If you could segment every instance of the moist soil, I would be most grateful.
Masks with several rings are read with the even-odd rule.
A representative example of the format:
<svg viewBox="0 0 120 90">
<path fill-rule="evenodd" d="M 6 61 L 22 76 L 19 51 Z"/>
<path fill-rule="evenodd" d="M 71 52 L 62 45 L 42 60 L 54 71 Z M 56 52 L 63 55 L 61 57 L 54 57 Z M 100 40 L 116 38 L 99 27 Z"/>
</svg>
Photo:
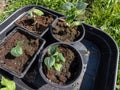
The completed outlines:
<svg viewBox="0 0 120 90">
<path fill-rule="evenodd" d="M 59 40 L 66 42 L 72 42 L 78 40 L 80 38 L 81 30 L 80 28 L 73 26 L 68 26 L 66 22 L 67 21 L 59 20 L 58 21 L 54 27 L 53 26 L 53 31 L 52 31 L 54 36 Z"/>
<path fill-rule="evenodd" d="M 37 17 L 33 18 L 28 15 L 27 17 L 27 15 L 25 16 L 22 18 L 21 18 L 15 22 L 18 24 L 18 25 L 25 28 L 31 32 L 33 32 L 33 33 L 41 35 L 48 27 L 48 25 L 52 23 L 54 19 L 51 15 L 35 16 Z"/>
<path fill-rule="evenodd" d="M 8 36 L 8 37 L 5 41 L 0 47 L 0 64 L 1 66 L 9 69 L 10 70 L 14 71 L 18 73 L 21 73 L 25 68 L 26 67 L 27 67 L 30 62 L 31 61 L 33 56 L 37 51 L 41 43 L 42 42 L 38 41 L 40 40 L 33 37 L 28 34 L 26 34 L 23 32 L 18 31 L 16 32 L 11 36 Z M 10 50 L 17 45 L 17 42 L 21 40 L 23 40 L 23 45 L 22 43 L 21 47 L 23 51 L 23 54 L 21 56 L 17 57 L 15 57 L 10 54 Z"/>
<path fill-rule="evenodd" d="M 60 72 L 55 70 L 54 67 L 51 67 L 49 71 L 46 66 L 43 64 L 43 71 L 47 78 L 52 82 L 56 83 L 60 85 L 66 85 L 72 82 L 79 76 L 81 70 L 81 66 L 79 58 L 80 60 L 80 58 L 75 56 L 76 54 L 71 50 L 67 47 L 65 46 L 59 46 L 58 48 L 58 52 L 63 54 L 64 58 L 65 56 L 66 61 L 61 63 L 62 65 L 63 66 L 61 71 Z M 45 55 L 45 57 L 50 55 L 47 55 L 49 54 Z"/>
</svg>

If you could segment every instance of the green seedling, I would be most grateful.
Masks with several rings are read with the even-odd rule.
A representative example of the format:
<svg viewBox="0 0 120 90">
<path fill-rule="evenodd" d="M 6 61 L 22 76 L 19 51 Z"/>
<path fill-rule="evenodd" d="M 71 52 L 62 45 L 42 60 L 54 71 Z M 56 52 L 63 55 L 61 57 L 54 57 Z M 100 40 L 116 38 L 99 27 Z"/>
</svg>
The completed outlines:
<svg viewBox="0 0 120 90">
<path fill-rule="evenodd" d="M 30 10 L 29 13 L 31 17 L 36 17 L 36 15 L 39 16 L 45 15 L 44 14 L 41 10 L 34 8 Z"/>
<path fill-rule="evenodd" d="M 36 16 L 41 16 L 45 14 L 40 10 L 35 8 L 34 8 L 32 9 L 28 12 L 31 18 L 33 18 L 34 22 L 33 25 L 35 25 L 37 23 Z"/>
<path fill-rule="evenodd" d="M 56 45 L 54 46 L 52 46 L 48 48 L 48 54 L 53 55 L 55 55 L 56 51 L 57 53 L 58 46 Z"/>
<path fill-rule="evenodd" d="M 42 11 L 38 9 L 34 8 L 32 9 L 27 13 L 30 15 L 30 19 L 31 17 L 34 21 L 35 22 L 31 25 L 35 25 L 37 22 L 36 18 L 37 16 L 41 16 L 44 15 L 43 11 Z"/>
<path fill-rule="evenodd" d="M 65 2 L 67 3 L 63 4 L 62 9 L 62 11 L 66 16 L 67 25 L 70 26 L 77 26 L 81 24 L 82 22 L 81 18 L 79 17 L 83 15 L 88 4 L 84 2 L 79 1 L 79 2 L 76 3 L 78 4 L 74 4 L 70 2 Z"/>
<path fill-rule="evenodd" d="M 65 62 L 65 59 L 63 55 L 61 54 L 63 53 L 57 53 L 56 56 L 58 62 L 61 62 L 59 61 Z"/>
<path fill-rule="evenodd" d="M 49 47 L 48 50 L 49 57 L 46 57 L 44 60 L 45 65 L 46 65 L 49 71 L 52 66 L 55 68 L 55 70 L 60 71 L 61 71 L 62 67 L 62 66 L 61 62 L 65 62 L 65 59 L 62 53 L 60 53 L 57 51 L 58 47 L 59 46 L 56 45 Z"/>
<path fill-rule="evenodd" d="M 54 67 L 57 71 L 61 71 L 62 67 L 62 64 L 56 63 L 55 62 Z"/>
<path fill-rule="evenodd" d="M 47 66 L 48 70 L 55 64 L 55 58 L 51 56 L 52 57 L 46 57 L 44 61 L 45 65 Z"/>
<path fill-rule="evenodd" d="M 22 50 L 21 46 L 23 43 L 23 41 L 21 40 L 19 41 L 18 41 L 16 46 L 12 48 L 10 52 L 12 56 L 13 54 L 14 57 L 18 57 L 22 55 L 23 54 L 23 50 Z"/>
<path fill-rule="evenodd" d="M 6 78 L 2 76 L 2 78 L 0 84 L 0 90 L 16 90 L 16 86 L 14 81 L 7 80 Z"/>
</svg>

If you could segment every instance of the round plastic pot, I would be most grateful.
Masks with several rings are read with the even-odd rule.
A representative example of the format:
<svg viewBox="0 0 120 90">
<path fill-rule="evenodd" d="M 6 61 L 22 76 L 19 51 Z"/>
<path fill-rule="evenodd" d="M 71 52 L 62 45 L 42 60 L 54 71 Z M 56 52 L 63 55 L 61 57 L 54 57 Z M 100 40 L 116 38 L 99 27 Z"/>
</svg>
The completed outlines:
<svg viewBox="0 0 120 90">
<path fill-rule="evenodd" d="M 77 29 L 80 29 L 80 33 L 79 37 L 77 37 L 74 41 L 68 42 L 63 41 L 55 37 L 54 33 L 53 32 L 53 26 L 54 28 L 59 20 L 65 20 L 62 18 L 57 18 L 50 27 L 50 32 L 52 36 L 55 40 L 59 42 L 63 42 L 71 44 L 78 42 L 79 42 L 84 38 L 85 34 L 85 30 L 83 26 L 83 24 L 77 26 Z"/>
<path fill-rule="evenodd" d="M 38 64 L 39 68 L 39 71 L 41 75 L 45 82 L 53 86 L 53 87 L 62 88 L 72 87 L 75 82 L 81 77 L 82 77 L 84 70 L 83 63 L 83 59 L 81 53 L 77 51 L 74 47 L 69 44 L 60 42 L 56 42 L 58 43 L 54 43 L 45 48 L 41 54 Z M 45 55 L 47 52 L 49 47 L 54 45 L 58 45 L 59 46 L 64 45 L 62 46 L 67 46 L 67 48 L 69 48 L 71 50 L 75 53 L 75 58 L 76 56 L 78 60 L 80 60 L 78 65 L 80 65 L 78 67 L 80 68 L 77 68 L 77 74 L 78 75 L 74 76 L 73 80 L 72 80 L 66 84 L 64 85 L 60 85 L 56 83 L 50 81 L 46 76 L 43 71 L 44 59 Z"/>
</svg>

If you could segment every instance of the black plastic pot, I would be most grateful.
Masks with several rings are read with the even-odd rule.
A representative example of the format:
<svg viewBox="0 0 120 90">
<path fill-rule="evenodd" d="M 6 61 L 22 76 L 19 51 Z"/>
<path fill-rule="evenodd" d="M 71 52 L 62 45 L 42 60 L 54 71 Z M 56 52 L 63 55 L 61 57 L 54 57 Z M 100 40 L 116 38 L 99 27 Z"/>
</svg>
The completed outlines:
<svg viewBox="0 0 120 90">
<path fill-rule="evenodd" d="M 39 36 L 39 37 L 42 37 L 49 30 L 49 25 L 53 23 L 56 18 L 58 17 L 54 14 L 49 12 L 49 10 L 45 10 L 39 7 L 34 7 L 31 9 L 24 14 L 23 14 L 24 15 L 17 19 L 15 23 L 20 27 L 24 28 L 25 30 L 27 30 L 29 33 L 35 34 L 35 36 Z M 29 22 L 26 21 L 26 24 L 28 23 L 29 26 L 30 21 L 32 22 L 31 20 L 33 19 L 30 16 L 29 12 L 33 10 L 32 9 L 36 8 L 35 9 L 41 10 L 44 14 L 43 16 L 45 15 L 45 16 L 51 16 L 54 19 L 50 24 L 48 24 L 48 26 L 46 28 L 41 34 L 36 33 L 31 31 L 31 30 L 28 30 L 28 28 L 26 28 L 26 27 L 19 25 L 19 21 L 17 21 L 25 17 L 27 17 L 27 19 L 31 18 L 31 20 L 29 20 Z M 31 27 L 31 28 L 34 28 L 34 27 Z M 37 16 L 37 15 L 36 16 Z M 34 21 L 35 22 L 35 21 Z M 36 26 L 37 27 L 37 26 Z M 45 28 L 45 27 L 44 28 Z M 36 29 L 37 29 L 37 28 Z"/>
<path fill-rule="evenodd" d="M 84 63 L 81 53 L 74 48 L 74 47 L 69 44 L 67 44 L 58 42 L 56 43 L 50 44 L 49 46 L 45 48 L 41 54 L 41 56 L 38 63 L 39 69 L 39 71 L 42 77 L 46 82 L 47 83 L 53 86 L 54 87 L 61 88 L 65 88 L 72 87 L 78 79 L 81 79 L 81 81 L 83 77 L 85 72 L 86 68 L 84 65 Z M 60 85 L 51 81 L 46 77 L 44 73 L 43 66 L 45 65 L 44 62 L 45 55 L 47 52 L 49 47 L 56 45 L 66 48 L 64 47 L 67 47 L 68 48 L 75 53 L 75 58 L 77 59 L 78 65 L 77 63 L 76 67 L 74 67 L 77 73 L 73 73 L 76 75 L 72 77 L 74 78 L 72 80 L 71 79 L 69 83 L 68 81 L 66 85 Z M 72 64 L 71 65 L 72 67 Z"/>
<path fill-rule="evenodd" d="M 83 26 L 83 24 L 82 24 L 78 26 L 77 25 L 77 30 L 81 31 L 80 32 L 80 35 L 73 41 L 69 42 L 65 42 L 66 43 L 72 43 L 70 44 L 74 43 L 79 42 L 84 38 L 85 34 L 85 30 Z M 60 42 L 64 42 L 64 41 L 61 40 L 56 37 L 55 36 L 53 32 L 53 29 L 56 25 L 59 20 L 62 20 L 60 21 L 65 20 L 63 18 L 60 18 L 56 19 L 54 23 L 51 25 L 50 30 L 52 36 L 54 37 L 56 41 Z M 72 36 L 71 35 L 71 37 L 72 37 Z"/>
<path fill-rule="evenodd" d="M 18 73 L 4 66 L 0 66 L 0 68 L 15 76 L 19 78 L 23 78 L 24 76 L 27 72 L 31 66 L 32 64 L 35 60 L 37 56 L 43 47 L 44 43 L 45 45 L 45 40 L 39 37 L 35 36 L 34 36 L 31 34 L 27 33 L 24 29 L 18 27 L 14 29 L 13 29 L 11 32 L 7 33 L 6 37 L 4 37 L 4 38 L 0 44 L 0 46 L 3 46 L 9 39 L 9 38 L 13 37 L 11 36 L 17 32 L 24 34 L 26 37 L 31 37 L 39 40 L 39 41 L 41 45 L 39 45 L 38 49 L 34 54 L 28 64 L 28 62 L 27 61 L 28 65 L 24 67 L 24 70 L 20 73 Z M 1 36 L 3 35 L 1 34 L 0 34 Z M 4 33 L 6 33 L 5 31 Z M 9 30 L 8 29 L 8 31 L 9 31 Z"/>
</svg>

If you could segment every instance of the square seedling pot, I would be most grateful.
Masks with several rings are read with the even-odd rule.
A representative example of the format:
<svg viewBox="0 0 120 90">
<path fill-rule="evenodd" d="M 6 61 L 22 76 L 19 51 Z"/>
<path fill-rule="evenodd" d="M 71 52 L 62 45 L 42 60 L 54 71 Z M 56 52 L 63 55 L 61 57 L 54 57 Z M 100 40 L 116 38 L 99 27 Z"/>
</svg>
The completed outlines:
<svg viewBox="0 0 120 90">
<path fill-rule="evenodd" d="M 31 33 L 32 33 L 38 36 L 42 37 L 49 29 L 49 25 L 52 24 L 57 17 L 57 16 L 49 12 L 49 10 L 45 10 L 41 8 L 39 8 L 33 7 L 33 8 L 29 10 L 20 18 L 18 18 L 18 19 L 15 23 L 19 26 L 23 28 Z M 40 10 L 40 13 L 42 10 L 43 15 L 39 15 L 35 13 L 35 10 L 38 10 L 36 12 Z"/>
<path fill-rule="evenodd" d="M 17 77 L 20 78 L 24 77 L 24 76 L 27 72 L 31 66 L 32 64 L 35 60 L 37 56 L 43 47 L 43 46 L 45 42 L 44 40 L 39 37 L 33 36 L 33 35 L 28 33 L 24 30 L 20 28 L 16 27 L 18 28 L 16 28 L 5 37 L 0 44 L 0 68 Z M 21 46 L 22 50 L 22 54 L 21 55 L 17 57 L 12 54 L 11 55 L 11 50 L 17 46 L 18 42 L 18 41 L 22 41 L 23 42 Z"/>
</svg>

